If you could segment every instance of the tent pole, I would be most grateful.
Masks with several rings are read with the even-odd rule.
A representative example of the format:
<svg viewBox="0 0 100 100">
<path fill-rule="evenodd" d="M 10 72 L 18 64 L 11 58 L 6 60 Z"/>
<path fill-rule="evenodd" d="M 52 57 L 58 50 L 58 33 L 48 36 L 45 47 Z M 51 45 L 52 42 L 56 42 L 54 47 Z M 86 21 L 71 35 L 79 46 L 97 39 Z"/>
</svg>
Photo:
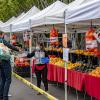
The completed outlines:
<svg viewBox="0 0 100 100">
<path fill-rule="evenodd" d="M 68 93 L 67 92 L 67 72 L 68 74 L 67 69 L 67 65 L 68 65 L 66 60 L 64 64 L 65 74 L 65 100 L 67 100 Z M 64 20 L 65 30 L 65 34 L 69 33 L 68 32 L 68 28 L 66 24 L 66 11 L 64 11 Z M 64 47 L 63 46 L 63 48 L 64 48 Z"/>
<path fill-rule="evenodd" d="M 29 26 L 30 30 L 29 43 L 29 51 L 31 54 L 32 50 L 32 33 L 31 24 L 31 20 L 29 20 Z M 32 73 L 32 59 L 30 59 L 30 82 L 32 83 L 33 82 L 32 77 L 33 76 Z"/>
<path fill-rule="evenodd" d="M 67 100 L 67 69 L 66 65 L 67 67 L 67 63 L 66 60 L 64 66 L 65 64 L 64 68 L 65 66 L 65 100 Z M 65 22 L 65 34 L 67 34 L 67 26 Z M 64 12 L 64 14 L 65 14 L 65 13 Z"/>
<path fill-rule="evenodd" d="M 67 63 L 66 60 L 64 66 L 65 64 L 64 68 L 65 66 L 65 100 L 67 100 Z M 65 34 L 67 34 L 67 25 L 65 23 Z"/>
<path fill-rule="evenodd" d="M 13 73 L 14 61 L 14 55 L 11 55 L 11 63 L 12 71 Z M 11 43 L 12 31 L 12 24 L 10 24 L 10 41 L 9 41 L 11 45 Z"/>
<path fill-rule="evenodd" d="M 30 41 L 29 46 L 29 51 L 31 54 L 32 50 L 32 33 L 31 24 L 31 20 L 29 20 L 30 26 L 30 33 L 29 37 Z"/>
<path fill-rule="evenodd" d="M 11 43 L 12 31 L 12 24 L 10 24 L 10 43 Z"/>
</svg>

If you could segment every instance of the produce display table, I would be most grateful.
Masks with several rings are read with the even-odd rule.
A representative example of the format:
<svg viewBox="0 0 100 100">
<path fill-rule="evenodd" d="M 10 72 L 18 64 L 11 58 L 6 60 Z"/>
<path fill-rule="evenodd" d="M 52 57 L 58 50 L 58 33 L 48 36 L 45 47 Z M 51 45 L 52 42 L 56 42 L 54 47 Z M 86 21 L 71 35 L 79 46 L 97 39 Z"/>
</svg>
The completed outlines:
<svg viewBox="0 0 100 100">
<path fill-rule="evenodd" d="M 67 76 L 68 80 L 67 81 L 68 85 L 76 89 L 77 90 L 82 91 L 83 90 L 85 78 L 86 74 L 76 71 L 72 70 L 68 70 L 68 75 L 67 73 L 68 78 Z"/>
<path fill-rule="evenodd" d="M 64 68 L 58 67 L 54 65 L 50 64 L 48 64 L 48 80 L 53 81 L 64 83 L 64 79 L 65 75 L 64 72 L 65 74 Z"/>
<path fill-rule="evenodd" d="M 96 98 L 98 100 L 100 100 L 100 85 L 99 87 L 100 83 L 100 78 L 94 77 L 84 73 L 72 70 L 69 70 L 68 68 L 67 73 L 68 73 L 67 76 L 67 82 L 68 86 L 72 87 L 79 91 L 81 91 L 85 90 L 87 93 L 89 95 Z M 64 83 L 65 79 L 65 72 L 64 68 L 51 64 L 49 64 L 47 65 L 48 69 L 48 80 L 51 81 L 57 82 Z"/>
<path fill-rule="evenodd" d="M 52 81 L 56 81 L 58 80 L 54 80 L 54 75 L 56 75 L 54 72 L 54 71 L 56 67 L 55 68 L 52 64 L 48 64 L 48 80 Z"/>
<path fill-rule="evenodd" d="M 85 89 L 88 95 L 89 95 L 96 98 L 98 100 L 100 100 L 100 78 L 88 75 L 86 75 L 85 80 Z"/>
<path fill-rule="evenodd" d="M 82 91 L 83 89 L 85 77 L 86 74 L 72 70 L 68 70 L 67 78 L 68 78 L 67 82 L 69 86 L 70 86 L 76 89 L 77 90 Z M 56 66 L 57 65 L 48 64 L 48 80 L 50 81 L 54 81 L 64 83 L 65 79 L 65 72 L 64 68 Z"/>
</svg>

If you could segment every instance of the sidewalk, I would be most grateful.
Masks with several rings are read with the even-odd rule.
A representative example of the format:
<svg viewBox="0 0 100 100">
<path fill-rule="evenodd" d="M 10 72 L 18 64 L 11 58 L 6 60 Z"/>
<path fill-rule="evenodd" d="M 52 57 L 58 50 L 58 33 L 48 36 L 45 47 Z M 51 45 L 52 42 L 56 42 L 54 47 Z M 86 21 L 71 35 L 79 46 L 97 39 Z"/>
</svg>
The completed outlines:
<svg viewBox="0 0 100 100">
<path fill-rule="evenodd" d="M 8 100 L 48 100 L 48 98 L 44 97 L 46 96 L 40 95 L 36 95 L 37 93 L 35 90 L 31 89 L 22 82 L 17 79 L 13 77 L 11 86 L 10 90 L 10 94 L 13 96 Z M 51 84 L 49 84 L 49 93 L 54 96 L 60 100 L 65 100 L 65 95 L 64 88 L 63 87 L 55 86 Z M 75 89 L 70 88 L 70 90 L 68 89 L 69 90 L 68 93 L 68 100 L 77 100 L 77 97 Z M 79 93 L 78 96 L 79 96 L 78 100 L 84 100 L 84 96 L 83 94 L 78 92 Z M 36 84 L 36 80 L 34 77 L 33 82 L 33 84 L 37 85 Z M 86 99 L 85 100 L 91 100 L 91 98 L 87 96 L 86 95 Z M 25 79 L 29 80 L 31 79 L 27 78 Z M 42 90 L 44 86 L 43 87 L 43 82 L 42 85 Z"/>
<path fill-rule="evenodd" d="M 23 83 L 17 79 L 13 77 L 12 81 L 13 79 L 10 90 L 10 94 L 12 95 L 9 100 L 49 100 L 47 98 L 42 95 L 37 95 L 37 92 L 32 89 L 31 89 L 28 87 Z"/>
<path fill-rule="evenodd" d="M 55 85 L 49 83 L 49 93 L 53 96 L 59 99 L 60 100 L 65 100 L 65 94 L 64 87 L 61 86 L 57 86 L 57 84 Z M 69 88 L 68 86 L 68 90 L 67 93 L 68 91 L 67 96 L 68 97 L 67 100 L 84 100 L 84 93 L 78 91 L 77 91 L 76 93 L 76 90 L 72 88 Z M 86 96 L 85 100 L 91 100 L 91 98 L 90 97 L 86 95 Z M 36 85 L 36 78 L 33 78 L 33 84 Z M 43 82 L 41 88 L 44 89 Z M 24 78 L 29 81 L 31 80 L 28 78 Z M 78 95 L 77 94 L 77 93 L 78 92 Z M 78 96 L 78 99 L 77 97 L 77 96 Z M 93 100 L 94 100 L 94 99 L 93 98 Z"/>
</svg>

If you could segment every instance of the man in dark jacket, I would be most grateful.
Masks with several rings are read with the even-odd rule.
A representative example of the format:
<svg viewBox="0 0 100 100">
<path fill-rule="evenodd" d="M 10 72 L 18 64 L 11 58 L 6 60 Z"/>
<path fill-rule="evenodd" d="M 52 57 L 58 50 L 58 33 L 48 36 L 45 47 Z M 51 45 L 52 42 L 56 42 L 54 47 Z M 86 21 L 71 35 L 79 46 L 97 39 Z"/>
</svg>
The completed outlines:
<svg viewBox="0 0 100 100">
<path fill-rule="evenodd" d="M 0 100 L 8 100 L 8 95 L 9 89 L 11 82 L 11 72 L 12 74 L 11 69 L 10 59 L 8 60 L 0 60 L 0 66 L 1 74 L 0 87 Z M 9 48 L 16 51 L 21 51 L 16 47 L 15 47 L 9 43 L 5 40 L 4 40 L 2 32 L 0 32 L 0 42 L 1 44 L 1 40 L 3 44 Z"/>
</svg>

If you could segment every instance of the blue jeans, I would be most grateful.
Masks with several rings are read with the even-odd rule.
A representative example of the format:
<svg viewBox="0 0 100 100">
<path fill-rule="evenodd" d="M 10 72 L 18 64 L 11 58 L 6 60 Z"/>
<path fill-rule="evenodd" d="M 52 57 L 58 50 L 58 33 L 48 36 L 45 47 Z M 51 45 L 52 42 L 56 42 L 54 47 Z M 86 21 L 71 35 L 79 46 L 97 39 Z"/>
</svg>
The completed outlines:
<svg viewBox="0 0 100 100">
<path fill-rule="evenodd" d="M 11 82 L 11 68 L 10 61 L 2 61 L 2 63 L 0 65 L 1 74 L 0 87 L 0 96 L 3 97 L 3 100 L 8 100 L 8 94 Z"/>
</svg>

